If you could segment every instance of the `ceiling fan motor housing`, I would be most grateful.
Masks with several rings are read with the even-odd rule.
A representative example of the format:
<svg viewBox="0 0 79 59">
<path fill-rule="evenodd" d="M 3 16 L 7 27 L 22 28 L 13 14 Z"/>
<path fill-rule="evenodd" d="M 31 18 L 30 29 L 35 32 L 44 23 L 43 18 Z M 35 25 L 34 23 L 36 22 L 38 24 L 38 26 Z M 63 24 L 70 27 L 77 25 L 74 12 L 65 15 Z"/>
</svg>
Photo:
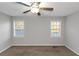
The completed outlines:
<svg viewBox="0 0 79 59">
<path fill-rule="evenodd" d="M 40 12 L 36 13 L 39 15 L 37 16 L 41 16 Z"/>
</svg>

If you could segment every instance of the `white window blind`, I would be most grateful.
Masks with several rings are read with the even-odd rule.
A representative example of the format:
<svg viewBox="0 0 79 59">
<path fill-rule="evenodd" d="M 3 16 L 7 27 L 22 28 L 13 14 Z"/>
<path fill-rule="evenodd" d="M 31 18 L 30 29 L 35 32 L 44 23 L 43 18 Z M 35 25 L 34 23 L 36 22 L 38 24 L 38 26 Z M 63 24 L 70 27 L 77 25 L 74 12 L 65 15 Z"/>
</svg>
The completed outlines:
<svg viewBox="0 0 79 59">
<path fill-rule="evenodd" d="M 14 23 L 14 37 L 24 37 L 24 21 L 22 20 L 15 20 Z"/>
<path fill-rule="evenodd" d="M 61 22 L 59 21 L 51 21 L 51 37 L 60 37 L 61 35 Z"/>
</svg>

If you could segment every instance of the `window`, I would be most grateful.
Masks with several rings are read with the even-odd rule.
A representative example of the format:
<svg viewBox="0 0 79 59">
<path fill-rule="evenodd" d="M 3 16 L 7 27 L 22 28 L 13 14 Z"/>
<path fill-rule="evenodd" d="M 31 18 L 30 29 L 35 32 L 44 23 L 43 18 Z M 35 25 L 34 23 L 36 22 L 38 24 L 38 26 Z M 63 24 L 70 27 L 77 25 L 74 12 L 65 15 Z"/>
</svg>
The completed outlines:
<svg viewBox="0 0 79 59">
<path fill-rule="evenodd" d="M 23 37 L 24 35 L 24 21 L 22 20 L 17 20 L 15 21 L 14 22 L 14 37 Z"/>
<path fill-rule="evenodd" d="M 57 21 L 51 21 L 51 37 L 60 37 L 61 35 L 61 22 Z"/>
</svg>

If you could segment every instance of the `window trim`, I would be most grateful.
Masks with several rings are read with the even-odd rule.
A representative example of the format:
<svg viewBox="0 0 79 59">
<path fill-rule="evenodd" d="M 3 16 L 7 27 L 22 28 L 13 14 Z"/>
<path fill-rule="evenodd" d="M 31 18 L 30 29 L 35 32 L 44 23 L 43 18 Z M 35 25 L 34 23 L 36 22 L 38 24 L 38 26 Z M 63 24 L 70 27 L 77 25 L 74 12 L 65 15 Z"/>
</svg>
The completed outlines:
<svg viewBox="0 0 79 59">
<path fill-rule="evenodd" d="M 24 33 L 23 35 L 16 35 L 16 34 L 15 31 L 16 33 L 16 29 L 15 22 L 17 21 L 21 21 L 23 20 L 14 20 L 13 23 L 13 37 L 24 37 Z M 24 20 L 22 21 L 24 22 Z M 24 30 L 24 29 L 23 28 L 23 30 Z"/>
<path fill-rule="evenodd" d="M 55 24 L 57 25 L 54 25 L 50 24 L 50 27 L 51 37 L 57 37 L 61 37 L 61 23 L 62 25 L 61 21 L 55 20 L 53 21 L 51 21 L 51 23 L 54 22 L 59 22 L 60 25 Z M 56 29 L 60 31 L 56 33 L 58 33 L 57 35 L 59 36 L 56 36 L 56 34 L 54 36 L 53 34 L 57 32 L 53 32 L 51 31 L 55 29 L 52 27 L 52 28 L 51 30 L 51 26 L 59 26 L 59 27 L 60 28 Z"/>
</svg>

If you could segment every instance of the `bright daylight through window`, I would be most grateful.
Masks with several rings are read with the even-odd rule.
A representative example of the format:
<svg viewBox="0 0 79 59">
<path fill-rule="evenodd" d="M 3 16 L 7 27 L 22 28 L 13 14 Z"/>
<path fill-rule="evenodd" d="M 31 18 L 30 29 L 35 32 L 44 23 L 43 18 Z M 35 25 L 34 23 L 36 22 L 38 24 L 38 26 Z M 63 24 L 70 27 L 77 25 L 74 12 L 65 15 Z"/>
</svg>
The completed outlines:
<svg viewBox="0 0 79 59">
<path fill-rule="evenodd" d="M 24 21 L 22 20 L 18 20 L 14 21 L 14 37 L 24 37 Z"/>
<path fill-rule="evenodd" d="M 51 37 L 60 37 L 61 35 L 61 22 L 57 21 L 51 21 Z"/>
</svg>

